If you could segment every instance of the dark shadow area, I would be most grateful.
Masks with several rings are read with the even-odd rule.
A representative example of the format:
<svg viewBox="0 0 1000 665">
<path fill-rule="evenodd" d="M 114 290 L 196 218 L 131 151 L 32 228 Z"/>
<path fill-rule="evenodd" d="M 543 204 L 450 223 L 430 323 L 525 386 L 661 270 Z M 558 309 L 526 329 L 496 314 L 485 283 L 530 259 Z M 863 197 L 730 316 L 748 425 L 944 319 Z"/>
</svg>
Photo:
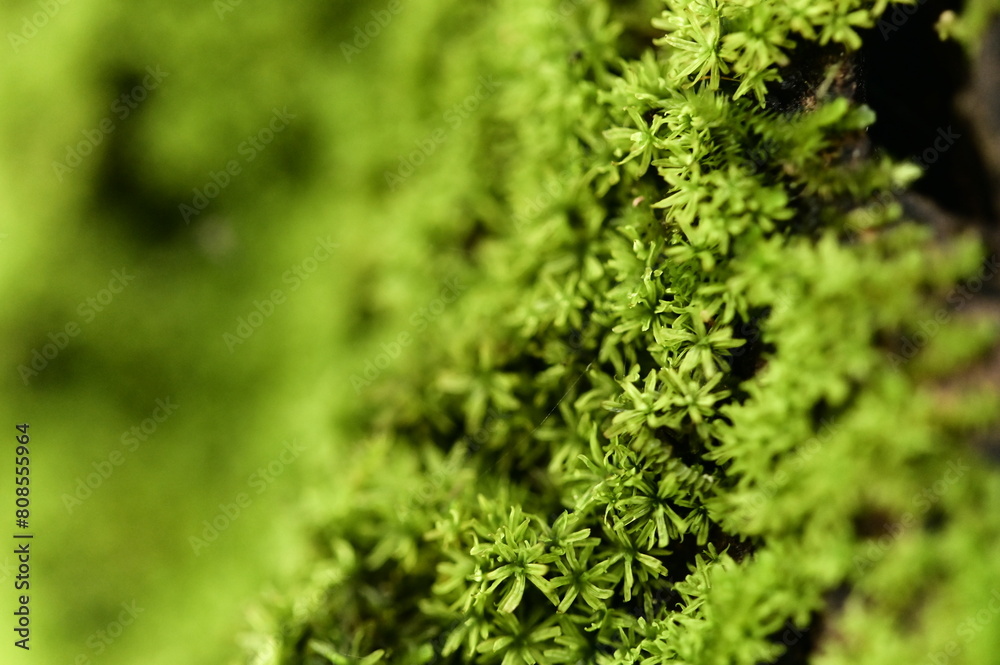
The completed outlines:
<svg viewBox="0 0 1000 665">
<path fill-rule="evenodd" d="M 809 625 L 801 628 L 795 626 L 793 622 L 789 621 L 778 631 L 770 636 L 771 641 L 785 645 L 785 650 L 783 654 L 773 661 L 773 665 L 797 665 L 809 662 L 809 657 L 816 645 L 818 636 L 822 633 L 824 621 L 822 613 L 811 613 Z"/>
<path fill-rule="evenodd" d="M 878 120 L 868 131 L 872 143 L 896 158 L 913 160 L 922 165 L 925 175 L 912 186 L 913 191 L 934 201 L 937 206 L 962 217 L 981 219 L 995 217 L 986 167 L 971 126 L 959 111 L 956 99 L 969 82 L 969 65 L 961 46 L 953 40 L 941 41 L 934 26 L 943 11 L 960 11 L 962 3 L 955 0 L 929 0 L 920 5 L 892 5 L 874 28 L 865 32 L 860 61 L 860 100 L 875 109 Z"/>
<path fill-rule="evenodd" d="M 147 100 L 145 95 L 155 96 L 155 89 L 146 93 L 143 83 L 144 72 L 130 69 L 120 71 L 113 76 L 111 84 L 115 101 L 110 108 L 115 115 L 109 116 L 115 124 L 114 130 L 105 137 L 94 183 L 93 200 L 98 212 L 97 217 L 111 219 L 121 225 L 124 235 L 144 245 L 156 245 L 172 241 L 186 225 L 178 208 L 181 197 L 162 191 L 145 172 L 138 151 L 142 149 L 138 137 L 140 121 L 154 100 Z"/>
</svg>

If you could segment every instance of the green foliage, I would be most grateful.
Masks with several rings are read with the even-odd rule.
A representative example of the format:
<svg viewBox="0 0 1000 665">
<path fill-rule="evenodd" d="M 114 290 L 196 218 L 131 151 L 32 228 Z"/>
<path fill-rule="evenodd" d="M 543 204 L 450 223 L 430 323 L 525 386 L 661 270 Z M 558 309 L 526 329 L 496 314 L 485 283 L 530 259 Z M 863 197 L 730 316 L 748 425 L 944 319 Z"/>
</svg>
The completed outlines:
<svg viewBox="0 0 1000 665">
<path fill-rule="evenodd" d="M 983 251 L 971 237 L 943 244 L 884 202 L 912 176 L 907 165 L 856 155 L 873 112 L 832 89 L 833 70 L 791 112 L 773 101 L 774 90 L 808 41 L 845 62 L 887 3 L 835 0 L 674 1 L 611 9 L 602 1 L 543 11 L 527 0 L 512 0 L 481 12 L 495 39 L 465 44 L 452 53 L 503 81 L 499 94 L 470 119 L 470 135 L 491 137 L 431 168 L 417 188 L 432 201 L 450 170 L 475 172 L 447 243 L 472 245 L 460 271 L 471 287 L 438 323 L 435 342 L 412 356 L 365 404 L 382 408 L 364 452 L 368 469 L 351 505 L 318 527 L 318 576 L 275 615 L 281 662 L 456 663 L 771 663 L 792 645 L 787 632 L 810 628 L 828 663 L 916 662 L 956 637 L 958 620 L 986 606 L 985 590 L 1000 587 L 1000 571 L 979 566 L 976 553 L 1000 545 L 996 470 L 974 460 L 971 437 L 996 421 L 998 398 L 992 390 L 944 383 L 996 344 L 997 327 L 957 320 L 948 326 L 975 335 L 977 352 L 964 353 L 958 332 L 933 337 L 920 353 L 935 362 L 906 362 L 892 345 L 930 319 L 954 283 L 977 270 Z M 966 662 L 1000 639 L 995 623 L 969 641 L 954 662 Z M 659 36 L 634 56 L 621 56 L 649 31 L 630 22 L 642 11 Z M 952 483 L 941 480 L 948 464 L 970 464 Z"/>
</svg>

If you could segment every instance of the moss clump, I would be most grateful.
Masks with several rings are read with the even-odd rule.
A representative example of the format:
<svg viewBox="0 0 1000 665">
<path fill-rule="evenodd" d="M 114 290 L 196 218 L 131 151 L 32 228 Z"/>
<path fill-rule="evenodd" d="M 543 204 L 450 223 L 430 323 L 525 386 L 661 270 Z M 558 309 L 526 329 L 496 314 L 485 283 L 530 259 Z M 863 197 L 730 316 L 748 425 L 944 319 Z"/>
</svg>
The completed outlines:
<svg viewBox="0 0 1000 665">
<path fill-rule="evenodd" d="M 369 428 L 347 478 L 330 479 L 348 494 L 317 528 L 317 565 L 305 587 L 277 609 L 272 634 L 252 657 L 282 663 L 757 663 L 761 662 L 914 663 L 945 652 L 950 663 L 986 662 L 1000 642 L 997 620 L 976 620 L 1000 594 L 1000 570 L 989 558 L 1000 542 L 1000 481 L 971 441 L 998 419 L 996 386 L 964 380 L 997 342 L 997 325 L 971 318 L 961 281 L 983 271 L 984 250 L 973 237 L 937 238 L 928 226 L 904 218 L 896 198 L 917 175 L 915 167 L 872 151 L 864 130 L 877 119 L 857 97 L 855 53 L 888 6 L 883 2 L 795 0 L 542 3 L 513 0 L 464 12 L 476 39 L 464 39 L 450 52 L 474 74 L 496 77 L 499 89 L 456 131 L 466 139 L 398 193 L 429 237 L 464 253 L 448 267 L 467 286 L 460 301 L 434 320 L 435 337 L 364 394 Z M 446 210 L 440 188 L 459 182 Z"/>
</svg>

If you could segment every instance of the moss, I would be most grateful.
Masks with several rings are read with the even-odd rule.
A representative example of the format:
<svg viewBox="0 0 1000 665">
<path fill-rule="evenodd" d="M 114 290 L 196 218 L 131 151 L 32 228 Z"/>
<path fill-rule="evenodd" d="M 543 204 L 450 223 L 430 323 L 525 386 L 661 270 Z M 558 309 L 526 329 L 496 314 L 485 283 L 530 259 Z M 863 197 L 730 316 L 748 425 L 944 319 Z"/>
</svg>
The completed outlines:
<svg viewBox="0 0 1000 665">
<path fill-rule="evenodd" d="M 458 302 L 433 321 L 434 338 L 364 392 L 357 420 L 369 424 L 352 463 L 348 499 L 316 526 L 316 567 L 301 588 L 277 604 L 251 661 L 288 663 L 604 663 L 915 662 L 946 653 L 950 663 L 976 663 L 1000 643 L 992 598 L 1000 599 L 1000 570 L 987 559 L 1000 543 L 998 475 L 973 442 L 1000 414 L 996 383 L 963 380 L 997 343 L 997 325 L 965 313 L 951 297 L 983 268 L 984 248 L 972 234 L 944 238 L 903 214 L 898 200 L 919 170 L 881 154 L 866 138 L 875 114 L 857 98 L 855 54 L 889 8 L 885 2 L 716 0 L 617 3 L 509 1 L 466 12 L 474 38 L 447 43 L 458 80 L 496 77 L 498 89 L 453 129 L 451 148 L 395 194 L 398 205 L 427 229 L 427 239 L 457 252 L 446 269 L 466 286 Z M 970 49 L 995 7 L 972 1 L 968 21 L 949 19 Z"/>
</svg>

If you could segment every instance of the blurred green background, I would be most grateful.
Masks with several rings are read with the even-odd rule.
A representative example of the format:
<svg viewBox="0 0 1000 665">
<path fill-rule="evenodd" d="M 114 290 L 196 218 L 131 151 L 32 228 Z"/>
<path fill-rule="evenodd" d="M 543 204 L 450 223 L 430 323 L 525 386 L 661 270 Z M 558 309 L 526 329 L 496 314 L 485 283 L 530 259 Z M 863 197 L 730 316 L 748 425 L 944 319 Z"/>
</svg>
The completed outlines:
<svg viewBox="0 0 1000 665">
<path fill-rule="evenodd" d="M 13 647 L 13 545 L 0 553 L 0 605 L 4 610 L 0 663 L 221 663 L 234 661 L 254 603 L 291 583 L 309 552 L 305 526 L 335 502 L 366 406 L 350 379 L 408 326 L 408 317 L 437 295 L 444 277 L 464 258 L 444 250 L 467 174 L 461 167 L 475 127 L 457 126 L 405 183 L 391 191 L 384 174 L 441 124 L 444 110 L 473 92 L 479 72 L 460 50 L 475 39 L 457 2 L 311 2 L 47 0 L 8 0 L 0 8 L 4 37 L 0 62 L 0 258 L 3 391 L 0 422 L 8 436 L 0 471 L 0 541 L 14 544 L 14 425 L 30 423 L 32 498 L 31 651 Z M 227 526 L 200 547 L 207 519 Z M 241 318 L 257 326 L 237 345 Z M 419 353 L 427 332 L 404 352 Z M 207 204 L 196 215 L 179 207 Z M 140 609 L 132 622 L 122 605 Z"/>
</svg>

